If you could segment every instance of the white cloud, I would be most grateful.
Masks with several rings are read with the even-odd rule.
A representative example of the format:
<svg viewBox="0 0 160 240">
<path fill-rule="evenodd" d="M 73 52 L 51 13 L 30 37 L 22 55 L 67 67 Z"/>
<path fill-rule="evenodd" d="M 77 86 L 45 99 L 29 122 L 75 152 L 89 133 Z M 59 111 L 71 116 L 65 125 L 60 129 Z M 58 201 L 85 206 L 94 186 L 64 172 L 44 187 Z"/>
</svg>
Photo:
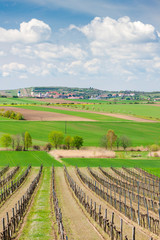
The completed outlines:
<svg viewBox="0 0 160 240">
<path fill-rule="evenodd" d="M 15 29 L 9 29 L 9 30 L 2 28 L 0 28 L 0 42 L 18 42 L 29 43 L 33 43 L 43 41 L 45 41 L 49 39 L 51 32 L 51 28 L 47 24 L 42 21 L 35 19 L 33 19 L 28 22 L 23 22 L 20 24 L 20 28 L 19 30 Z"/>
<path fill-rule="evenodd" d="M 21 64 L 16 62 L 12 62 L 8 64 L 4 64 L 1 68 L 2 74 L 3 77 L 7 77 L 12 74 L 18 73 L 18 74 L 26 71 L 26 66 L 23 64 Z"/>
<path fill-rule="evenodd" d="M 133 22 L 131 22 L 130 18 L 126 16 L 126 17 L 119 18 L 118 20 L 113 19 L 109 17 L 103 18 L 97 17 L 89 24 L 85 26 L 81 27 L 77 27 L 73 25 L 70 26 L 70 30 L 75 28 L 83 33 L 91 40 L 95 40 L 99 42 L 110 42 L 114 44 L 121 42 L 131 42 L 129 43 L 137 42 L 141 42 L 156 41 L 158 38 L 158 34 L 153 26 L 149 24 L 145 24 L 139 21 Z"/>
<path fill-rule="evenodd" d="M 11 50 L 12 54 L 17 55 L 21 57 L 34 58 L 38 58 L 42 59 L 46 61 L 50 61 L 53 59 L 69 58 L 82 59 L 85 57 L 86 57 L 87 53 L 83 50 L 79 44 L 70 44 L 67 46 L 49 43 L 42 43 L 40 44 L 35 44 L 31 46 L 28 46 L 28 45 L 24 47 L 21 43 L 21 45 L 13 46 Z"/>
<path fill-rule="evenodd" d="M 88 72 L 93 72 L 93 73 L 98 71 L 99 67 L 100 60 L 96 58 L 93 59 L 88 61 L 84 64 L 84 67 L 87 71 L 88 69 Z"/>
</svg>

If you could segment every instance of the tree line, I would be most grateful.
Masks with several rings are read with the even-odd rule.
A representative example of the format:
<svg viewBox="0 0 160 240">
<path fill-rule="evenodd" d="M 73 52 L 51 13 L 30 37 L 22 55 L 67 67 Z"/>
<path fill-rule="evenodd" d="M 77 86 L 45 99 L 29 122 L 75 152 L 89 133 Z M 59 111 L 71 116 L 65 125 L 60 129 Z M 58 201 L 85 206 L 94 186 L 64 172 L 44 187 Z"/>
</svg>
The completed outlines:
<svg viewBox="0 0 160 240">
<path fill-rule="evenodd" d="M 124 151 L 128 146 L 129 148 L 132 144 L 130 138 L 128 136 L 124 135 L 119 136 L 115 134 L 114 130 L 110 130 L 112 129 L 108 130 L 107 134 L 106 134 L 101 138 L 100 145 L 105 148 L 107 149 L 111 149 L 112 150 L 114 146 L 116 146 L 118 151 L 120 146 L 123 147 Z"/>
<path fill-rule="evenodd" d="M 33 150 L 42 150 L 49 151 L 53 148 L 58 149 L 56 148 L 71 149 L 75 149 L 73 148 L 80 149 L 83 145 L 83 138 L 80 136 L 68 136 L 64 137 L 64 134 L 61 132 L 57 131 L 53 131 L 49 133 L 48 138 L 49 142 L 47 143 L 42 147 L 41 147 L 38 145 L 33 145 L 32 142 L 32 138 L 29 132 L 28 131 L 24 132 L 24 133 L 11 136 L 10 134 L 3 134 L 0 139 L 1 146 L 8 149 L 10 147 L 12 147 L 12 150 L 19 151 L 28 151 L 32 146 Z"/>
<path fill-rule="evenodd" d="M 24 120 L 24 116 L 20 113 L 16 113 L 16 112 L 10 110 L 4 111 L 4 109 L 1 109 L 0 116 L 12 119 L 19 120 Z"/>
</svg>

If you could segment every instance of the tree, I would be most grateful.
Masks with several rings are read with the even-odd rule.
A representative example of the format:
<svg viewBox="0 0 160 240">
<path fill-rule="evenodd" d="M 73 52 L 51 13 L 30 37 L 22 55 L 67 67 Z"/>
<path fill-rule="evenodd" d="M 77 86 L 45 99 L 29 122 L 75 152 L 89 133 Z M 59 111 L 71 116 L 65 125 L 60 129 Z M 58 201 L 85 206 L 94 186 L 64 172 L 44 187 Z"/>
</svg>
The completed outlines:
<svg viewBox="0 0 160 240">
<path fill-rule="evenodd" d="M 32 138 L 30 134 L 28 134 L 30 133 L 26 131 L 25 134 L 24 138 L 25 140 L 25 149 L 29 150 L 27 149 L 32 146 Z"/>
<path fill-rule="evenodd" d="M 106 135 L 102 136 L 102 137 L 100 141 L 100 146 L 106 148 L 107 150 L 107 135 Z"/>
<path fill-rule="evenodd" d="M 25 132 L 23 132 L 21 136 L 22 137 L 23 147 L 23 151 L 25 151 Z"/>
<path fill-rule="evenodd" d="M 83 138 L 79 136 L 75 136 L 73 139 L 73 146 L 74 146 L 78 149 L 80 149 L 81 146 L 83 146 Z"/>
<path fill-rule="evenodd" d="M 52 131 L 49 135 L 48 137 L 49 141 L 56 149 L 62 144 L 64 137 L 63 133 L 58 131 Z"/>
<path fill-rule="evenodd" d="M 1 140 L 0 138 L 1 144 L 2 146 L 6 148 L 7 148 L 11 145 L 12 139 L 10 135 L 8 134 L 4 134 L 3 136 L 2 134 Z"/>
<path fill-rule="evenodd" d="M 120 137 L 117 137 L 116 144 L 117 150 L 118 150 L 121 142 L 120 139 Z"/>
<path fill-rule="evenodd" d="M 16 135 L 15 137 L 13 134 L 11 142 L 12 148 L 14 151 L 15 149 Z"/>
<path fill-rule="evenodd" d="M 115 134 L 113 130 L 108 130 L 107 135 L 107 144 L 110 149 L 112 149 L 113 145 L 117 139 L 117 135 Z"/>
<path fill-rule="evenodd" d="M 73 137 L 69 136 L 66 136 L 66 137 L 64 141 L 65 145 L 66 145 L 67 149 L 70 149 L 73 144 Z"/>
<path fill-rule="evenodd" d="M 121 145 L 124 149 L 124 151 L 127 147 L 131 146 L 131 140 L 129 139 L 130 138 L 124 135 L 123 135 L 121 136 L 120 137 L 120 141 Z"/>
</svg>

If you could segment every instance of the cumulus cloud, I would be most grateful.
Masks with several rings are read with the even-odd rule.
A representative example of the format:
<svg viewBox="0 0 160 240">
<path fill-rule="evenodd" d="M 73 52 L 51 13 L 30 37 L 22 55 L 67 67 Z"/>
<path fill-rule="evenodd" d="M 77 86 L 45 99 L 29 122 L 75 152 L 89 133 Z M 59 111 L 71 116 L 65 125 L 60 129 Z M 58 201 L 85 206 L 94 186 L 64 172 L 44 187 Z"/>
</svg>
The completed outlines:
<svg viewBox="0 0 160 240">
<path fill-rule="evenodd" d="M 139 21 L 133 22 L 131 22 L 130 18 L 126 16 L 116 20 L 109 17 L 102 18 L 98 17 L 94 18 L 92 22 L 87 25 L 82 27 L 76 27 L 75 25 L 71 25 L 69 29 L 74 29 L 74 28 L 80 31 L 86 35 L 89 39 L 94 40 L 101 42 L 101 41 L 110 42 L 113 44 L 121 42 L 141 42 L 156 41 L 158 38 L 158 34 L 153 26 L 149 24 L 145 24 Z"/>
<path fill-rule="evenodd" d="M 33 19 L 28 22 L 22 22 L 20 25 L 20 29 L 9 29 L 9 30 L 2 28 L 0 28 L 0 42 L 18 42 L 29 43 L 33 43 L 43 41 L 45 41 L 49 39 L 51 32 L 51 28 L 47 24 L 42 21 L 35 19 Z"/>
</svg>

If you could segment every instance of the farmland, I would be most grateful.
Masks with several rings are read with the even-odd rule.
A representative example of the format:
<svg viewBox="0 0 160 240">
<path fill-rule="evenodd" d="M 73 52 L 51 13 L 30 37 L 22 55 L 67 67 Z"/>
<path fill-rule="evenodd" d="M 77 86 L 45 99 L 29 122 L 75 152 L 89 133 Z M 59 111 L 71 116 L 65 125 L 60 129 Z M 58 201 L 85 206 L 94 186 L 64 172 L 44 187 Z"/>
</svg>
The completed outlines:
<svg viewBox="0 0 160 240">
<path fill-rule="evenodd" d="M 15 134 L 21 134 L 22 132 L 29 131 L 33 139 L 35 144 L 37 143 L 41 145 L 48 142 L 48 136 L 49 132 L 56 130 L 65 133 L 65 125 L 66 127 L 66 135 L 72 135 L 70 136 L 79 135 L 84 138 L 84 146 L 99 146 L 101 137 L 110 129 L 113 129 L 117 135 L 126 135 L 130 137 L 133 146 L 142 146 L 140 145 L 146 146 L 154 143 L 158 143 L 160 138 L 159 135 L 159 131 L 160 123 L 148 123 L 130 122 L 124 123 L 126 122 L 81 122 L 77 121 L 77 122 L 68 122 L 60 121 L 62 122 L 53 121 L 0 121 L 0 136 L 4 133 Z M 41 129 L 43 129 L 43 133 L 42 135 Z"/>
<path fill-rule="evenodd" d="M 97 158 L 63 157 L 55 158 L 45 151 L 13 151 L 0 151 L 0 172 L 4 169 L 6 165 L 10 165 L 6 169 L 0 180 L 1 185 L 0 218 L 4 220 L 0 227 L 0 239 L 9 239 L 10 235 L 17 240 L 34 239 L 85 239 L 90 240 L 95 239 L 130 240 L 147 240 L 152 237 L 154 240 L 159 239 L 160 234 L 159 229 L 159 195 L 160 159 L 157 157 L 148 157 L 148 151 L 140 152 L 123 151 L 122 149 L 115 152 L 115 158 Z M 62 104 L 56 104 L 52 106 L 41 105 L 33 105 L 33 101 L 27 103 L 27 99 L 24 99 L 23 107 L 21 102 L 14 106 L 14 111 L 28 111 L 29 116 L 34 112 L 35 116 L 39 114 L 41 121 L 32 121 L 28 119 L 21 121 L 9 120 L 1 117 L 0 122 L 0 137 L 5 133 L 13 135 L 20 134 L 27 131 L 32 135 L 33 143 L 42 147 L 49 141 L 48 136 L 51 131 L 60 131 L 66 136 L 81 136 L 84 141 L 84 150 L 93 148 L 95 152 L 100 145 L 100 141 L 103 135 L 111 128 L 118 136 L 125 135 L 131 139 L 132 147 L 144 145 L 143 147 L 154 144 L 159 144 L 160 139 L 159 134 L 160 123 L 158 121 L 159 115 L 153 109 L 158 110 L 158 106 L 143 105 L 137 104 L 107 104 L 104 102 L 93 104 L 86 104 L 84 109 L 83 104 L 68 104 L 68 108 Z M 145 122 L 135 119 L 129 120 L 102 114 L 110 112 L 125 115 L 131 115 L 152 120 L 157 120 L 157 122 Z M 43 120 L 43 116 L 47 117 L 47 114 L 55 114 L 53 119 Z M 64 115 L 64 120 L 60 120 L 56 121 L 56 114 Z M 3 107 L 5 108 L 10 105 L 9 103 Z M 135 155 L 137 159 L 133 159 Z"/>
<path fill-rule="evenodd" d="M 1 210 L 0 217 L 5 219 L 5 230 L 1 223 L 0 230 L 7 237 L 9 226 L 10 232 L 17 239 L 66 239 L 66 235 L 70 239 L 86 239 L 110 239 L 111 235 L 115 239 L 119 239 L 122 233 L 122 239 L 132 239 L 133 230 L 135 233 L 135 239 L 142 239 L 147 240 L 149 236 L 158 239 L 159 231 L 154 222 L 159 221 L 158 212 L 158 192 L 154 195 L 154 199 L 152 193 L 159 186 L 158 179 L 152 175 L 160 176 L 159 166 L 160 160 L 145 160 L 109 159 L 62 159 L 62 164 L 44 152 L 9 152 L 1 152 L 0 159 L 1 171 L 5 165 L 2 159 L 5 159 L 5 163 L 9 162 L 9 167 L 6 171 L 4 177 L 7 177 L 9 172 L 19 165 L 19 170 L 11 177 L 13 178 L 2 187 L 7 191 L 10 187 L 10 181 L 17 182 L 28 171 L 20 185 L 3 201 L 3 206 L 0 205 Z M 14 230 L 14 225 L 10 218 L 12 215 L 12 209 L 18 201 L 23 206 L 19 212 L 15 207 L 15 214 L 20 214 L 23 223 L 18 221 L 16 224 L 16 230 Z M 148 211 L 141 197 L 144 193 L 148 206 Z M 62 216 L 61 221 L 57 212 L 57 207 L 61 208 Z M 137 201 L 137 186 L 139 186 L 139 204 Z M 8 211 L 10 225 L 7 224 L 6 215 Z M 140 211 L 138 216 L 137 213 L 138 206 L 140 206 Z M 152 207 L 151 200 L 154 200 L 154 209 Z M 38 185 L 33 184 L 35 178 Z M 132 195 L 124 195 L 125 191 Z M 58 200 L 58 206 L 57 201 L 54 201 L 55 195 Z M 44 166 L 40 172 L 41 163 Z M 138 177 L 139 185 L 137 185 L 137 173 Z M 140 227 L 138 224 L 138 217 L 140 220 Z M 54 164 L 54 172 L 51 170 Z M 148 224 L 148 216 L 151 217 Z M 76 189 L 73 187 L 76 182 Z M 29 190 L 27 194 L 26 196 L 27 187 Z M 59 225 L 56 223 L 56 216 Z M 65 164 L 67 168 L 61 166 Z M 145 181 L 145 187 L 142 185 Z M 144 168 L 141 172 L 140 168 Z M 29 164 L 31 167 L 27 168 Z"/>
</svg>

